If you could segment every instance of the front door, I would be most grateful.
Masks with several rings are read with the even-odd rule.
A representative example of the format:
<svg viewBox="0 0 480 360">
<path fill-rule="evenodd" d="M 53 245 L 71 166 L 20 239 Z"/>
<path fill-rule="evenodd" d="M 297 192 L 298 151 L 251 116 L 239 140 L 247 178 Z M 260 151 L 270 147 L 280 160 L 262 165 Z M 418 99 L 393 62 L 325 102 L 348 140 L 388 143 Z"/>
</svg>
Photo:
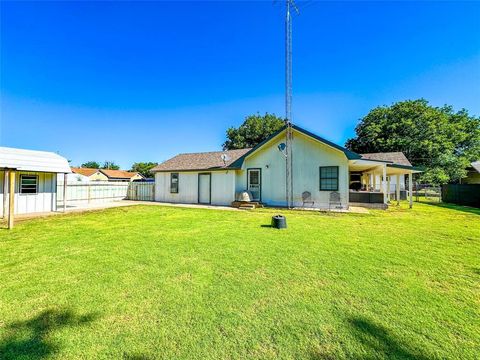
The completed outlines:
<svg viewBox="0 0 480 360">
<path fill-rule="evenodd" d="M 198 202 L 201 204 L 210 204 L 211 202 L 211 174 L 209 173 L 200 173 L 198 177 Z"/>
<path fill-rule="evenodd" d="M 252 195 L 252 201 L 261 201 L 261 169 L 248 169 L 247 172 L 247 187 L 248 191 L 250 191 Z"/>
</svg>

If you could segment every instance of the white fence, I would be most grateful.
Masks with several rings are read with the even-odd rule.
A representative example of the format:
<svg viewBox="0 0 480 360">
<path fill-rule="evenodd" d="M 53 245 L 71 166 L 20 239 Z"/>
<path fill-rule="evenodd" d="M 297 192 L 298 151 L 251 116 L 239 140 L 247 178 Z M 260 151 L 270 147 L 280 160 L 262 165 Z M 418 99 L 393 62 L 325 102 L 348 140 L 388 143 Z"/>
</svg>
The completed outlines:
<svg viewBox="0 0 480 360">
<path fill-rule="evenodd" d="M 125 199 L 133 200 L 154 201 L 154 183 L 140 182 L 92 182 L 90 183 L 67 183 L 67 190 L 66 194 L 67 204 L 70 206 L 92 203 L 117 201 Z M 63 183 L 59 183 L 57 187 L 57 200 L 59 204 L 63 204 L 63 200 L 64 188 Z"/>
<path fill-rule="evenodd" d="M 151 182 L 132 182 L 128 188 L 127 197 L 129 200 L 150 201 L 154 201 L 154 195 L 155 183 Z"/>
</svg>

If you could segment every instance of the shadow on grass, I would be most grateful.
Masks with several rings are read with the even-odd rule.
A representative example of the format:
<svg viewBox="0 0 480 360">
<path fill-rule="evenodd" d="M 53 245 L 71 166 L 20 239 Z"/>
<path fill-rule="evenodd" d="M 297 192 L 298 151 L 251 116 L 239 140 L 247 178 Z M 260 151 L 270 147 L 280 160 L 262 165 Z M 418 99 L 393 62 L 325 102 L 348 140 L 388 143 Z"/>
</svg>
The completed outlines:
<svg viewBox="0 0 480 360">
<path fill-rule="evenodd" d="M 418 202 L 427 205 L 429 205 L 443 208 L 448 209 L 454 210 L 480 215 L 480 209 L 479 209 L 472 207 L 453 204 L 447 203 L 432 202 L 424 201 L 420 201 Z"/>
<path fill-rule="evenodd" d="M 412 359 L 425 360 L 430 359 L 415 348 L 414 350 L 409 344 L 403 344 L 385 328 L 372 322 L 371 320 L 361 317 L 353 317 L 349 322 L 353 330 L 354 335 L 359 339 L 359 341 L 369 348 L 372 352 L 368 358 L 388 358 L 414 360 Z"/>
<path fill-rule="evenodd" d="M 16 359 L 20 358 L 37 359 L 42 359 L 50 356 L 56 353 L 60 350 L 60 346 L 53 341 L 50 337 L 56 331 L 62 328 L 76 326 L 81 326 L 91 322 L 97 317 L 93 314 L 84 315 L 78 316 L 70 310 L 46 310 L 30 319 L 16 322 L 6 325 L 5 329 L 5 333 L 0 340 L 0 353 L 2 359 Z"/>
</svg>

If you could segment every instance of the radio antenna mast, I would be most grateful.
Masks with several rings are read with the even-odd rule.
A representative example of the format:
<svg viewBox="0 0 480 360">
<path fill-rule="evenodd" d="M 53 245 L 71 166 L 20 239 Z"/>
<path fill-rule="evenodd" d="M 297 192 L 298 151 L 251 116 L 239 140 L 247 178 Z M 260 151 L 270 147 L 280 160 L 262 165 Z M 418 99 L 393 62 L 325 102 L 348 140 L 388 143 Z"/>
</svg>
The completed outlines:
<svg viewBox="0 0 480 360">
<path fill-rule="evenodd" d="M 292 10 L 299 12 L 294 0 L 285 0 L 286 6 L 285 29 L 285 112 L 286 134 L 286 197 L 287 207 L 291 209 L 293 202 L 293 182 L 292 159 L 292 145 L 293 141 L 292 124 L 292 14 Z"/>
</svg>

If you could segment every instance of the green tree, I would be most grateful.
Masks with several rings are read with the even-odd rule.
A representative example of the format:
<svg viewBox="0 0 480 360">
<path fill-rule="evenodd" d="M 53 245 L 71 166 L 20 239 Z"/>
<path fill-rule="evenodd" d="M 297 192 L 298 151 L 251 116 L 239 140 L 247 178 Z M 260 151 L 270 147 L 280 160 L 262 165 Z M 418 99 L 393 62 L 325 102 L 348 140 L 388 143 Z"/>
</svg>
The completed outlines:
<svg viewBox="0 0 480 360">
<path fill-rule="evenodd" d="M 247 116 L 242 124 L 238 128 L 230 127 L 226 132 L 227 139 L 223 145 L 223 149 L 226 150 L 239 149 L 253 147 L 261 142 L 280 129 L 285 123 L 283 119 L 273 114 L 266 113 L 263 116 L 257 113 L 256 115 Z"/>
<path fill-rule="evenodd" d="M 119 170 L 120 168 L 115 162 L 111 161 L 105 161 L 103 165 L 101 167 L 102 169 L 115 170 Z"/>
<path fill-rule="evenodd" d="M 98 162 L 94 161 L 89 161 L 84 163 L 80 166 L 83 168 L 89 168 L 98 169 L 100 168 L 100 164 Z"/>
<path fill-rule="evenodd" d="M 470 162 L 480 159 L 480 117 L 470 116 L 466 109 L 455 112 L 451 106 L 436 107 L 430 106 L 425 99 L 397 102 L 390 106 L 381 106 L 370 111 L 365 117 L 361 119 L 355 130 L 356 136 L 346 141 L 346 147 L 358 153 L 400 151 L 404 153 L 411 163 L 415 166 L 423 167 L 425 171 L 420 175 L 420 181 L 436 184 L 443 184 L 449 182 L 455 182 L 466 176 L 466 168 Z"/>
<path fill-rule="evenodd" d="M 144 176 L 145 178 L 149 178 L 153 177 L 153 172 L 152 174 L 151 169 L 157 165 L 159 164 L 155 162 L 137 162 L 139 163 L 134 163 L 131 168 L 132 173 L 133 172 L 137 172 Z"/>
</svg>

